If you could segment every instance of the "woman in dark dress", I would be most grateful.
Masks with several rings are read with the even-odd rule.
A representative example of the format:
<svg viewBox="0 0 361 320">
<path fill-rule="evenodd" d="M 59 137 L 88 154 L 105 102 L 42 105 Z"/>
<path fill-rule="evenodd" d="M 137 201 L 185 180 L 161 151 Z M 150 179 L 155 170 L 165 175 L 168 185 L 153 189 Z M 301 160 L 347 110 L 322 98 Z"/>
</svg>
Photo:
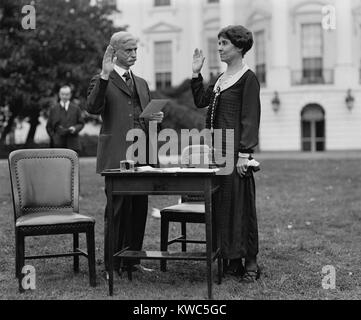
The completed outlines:
<svg viewBox="0 0 361 320">
<path fill-rule="evenodd" d="M 242 281 L 253 281 L 258 279 L 260 275 L 260 270 L 257 263 L 258 245 L 258 232 L 255 201 L 255 183 L 252 171 L 247 162 L 252 158 L 252 154 L 258 142 L 258 134 L 260 118 L 260 99 L 259 94 L 260 88 L 259 83 L 255 75 L 248 67 L 243 60 L 244 55 L 250 50 L 253 44 L 252 33 L 242 26 L 228 26 L 220 31 L 218 35 L 218 48 L 221 61 L 227 63 L 227 69 L 217 80 L 206 89 L 203 85 L 203 79 L 200 73 L 205 58 L 201 50 L 195 49 L 192 66 L 193 72 L 191 84 L 194 101 L 198 108 L 208 107 L 206 126 L 212 131 L 218 129 L 234 129 L 234 148 L 233 153 L 235 166 L 231 174 L 221 176 L 221 186 L 214 203 L 216 215 L 216 221 L 221 242 L 221 251 L 226 273 L 235 275 L 240 277 Z M 222 153 L 225 153 L 226 145 L 222 138 Z M 226 136 L 223 131 L 222 137 Z"/>
</svg>

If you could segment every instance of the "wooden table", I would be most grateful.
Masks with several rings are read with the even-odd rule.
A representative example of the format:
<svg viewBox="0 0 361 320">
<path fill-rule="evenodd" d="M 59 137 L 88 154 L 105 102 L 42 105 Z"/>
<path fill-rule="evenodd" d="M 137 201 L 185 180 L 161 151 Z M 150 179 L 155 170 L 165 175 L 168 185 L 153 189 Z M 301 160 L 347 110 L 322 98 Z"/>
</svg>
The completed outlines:
<svg viewBox="0 0 361 320">
<path fill-rule="evenodd" d="M 217 258 L 218 264 L 218 283 L 221 283 L 222 271 L 222 264 L 220 256 L 219 238 L 217 242 L 217 248 L 212 248 L 212 232 L 217 232 L 212 227 L 212 195 L 219 187 L 219 177 L 214 170 L 202 170 L 198 172 L 191 172 L 183 169 L 178 172 L 167 172 L 161 171 L 153 172 L 136 172 L 113 170 L 103 171 L 102 174 L 105 178 L 107 194 L 107 218 L 109 237 L 108 236 L 109 276 L 109 294 L 113 295 L 113 267 L 114 257 L 147 259 L 188 260 L 205 260 L 207 267 L 207 276 L 208 298 L 212 300 L 212 264 Z M 206 252 L 180 252 L 158 251 L 134 251 L 124 250 L 114 253 L 113 208 L 113 197 L 123 195 L 141 195 L 139 194 L 156 195 L 161 195 L 204 194 L 205 204 L 205 214 Z"/>
</svg>

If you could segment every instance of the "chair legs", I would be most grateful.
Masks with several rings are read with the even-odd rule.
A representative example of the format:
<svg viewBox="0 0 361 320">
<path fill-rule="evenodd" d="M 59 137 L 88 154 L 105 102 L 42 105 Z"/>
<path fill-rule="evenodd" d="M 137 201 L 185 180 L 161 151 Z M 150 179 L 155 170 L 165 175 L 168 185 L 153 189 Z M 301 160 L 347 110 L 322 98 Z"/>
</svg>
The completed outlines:
<svg viewBox="0 0 361 320">
<path fill-rule="evenodd" d="M 220 285 L 222 283 L 223 273 L 223 261 L 221 260 L 223 260 L 219 255 L 217 259 L 218 265 L 218 284 Z"/>
<path fill-rule="evenodd" d="M 169 220 L 164 218 L 161 218 L 161 251 L 167 251 L 168 249 L 169 226 Z M 187 239 L 186 230 L 186 222 L 181 222 L 181 236 L 182 240 L 184 240 L 181 244 L 181 248 L 182 252 L 186 252 L 187 248 L 187 243 L 184 241 Z M 165 272 L 166 270 L 167 261 L 165 260 L 161 260 L 160 265 L 161 271 Z"/>
<path fill-rule="evenodd" d="M 86 233 L 87 248 L 88 254 L 89 277 L 90 284 L 93 288 L 94 287 L 96 286 L 96 282 L 95 255 L 95 251 L 94 230 L 94 225 L 90 226 L 92 227 L 89 227 Z"/>
<path fill-rule="evenodd" d="M 19 257 L 19 243 L 18 245 L 19 239 L 18 241 L 19 236 L 17 231 L 15 231 L 15 277 L 18 278 L 19 278 L 20 274 Z"/>
<path fill-rule="evenodd" d="M 161 251 L 167 251 L 168 249 L 168 245 L 169 227 L 169 221 L 166 219 L 162 217 L 161 220 L 161 245 Z M 161 259 L 160 264 L 161 271 L 165 272 L 166 270 L 167 261 L 166 260 L 162 260 Z"/>
<path fill-rule="evenodd" d="M 181 222 L 181 231 L 182 237 L 184 241 L 184 242 L 181 243 L 181 246 L 182 252 L 186 252 L 187 244 L 186 242 L 185 242 L 187 238 L 186 233 L 186 222 Z"/>
<path fill-rule="evenodd" d="M 25 264 L 25 236 L 21 231 L 17 230 L 15 232 L 15 274 L 19 281 L 19 288 L 21 292 L 22 270 Z M 86 229 L 86 238 L 88 255 L 89 277 L 90 285 L 94 287 L 96 286 L 96 269 L 95 252 L 94 229 L 94 223 Z M 77 253 L 79 246 L 79 233 L 73 233 L 73 251 Z M 73 258 L 73 266 L 74 272 L 79 272 L 79 255 L 75 255 Z"/>
<path fill-rule="evenodd" d="M 161 217 L 161 237 L 160 241 L 161 251 L 168 251 L 169 224 L 169 220 L 164 217 Z M 186 222 L 181 221 L 181 237 L 182 241 L 181 246 L 182 252 L 187 252 L 187 246 L 186 239 L 187 241 Z M 219 253 L 217 259 L 218 268 L 217 283 L 221 284 L 224 274 L 223 261 Z M 167 260 L 163 259 L 160 262 L 160 268 L 164 273 L 167 269 Z M 212 240 L 212 244 L 213 248 L 217 248 L 217 238 L 215 235 Z M 128 271 L 128 277 L 131 281 L 131 271 Z M 207 287 L 211 288 L 212 284 L 209 282 Z M 208 266 L 208 272 L 210 272 L 211 266 Z M 216 230 L 214 222 L 212 227 Z M 211 281 L 213 280 L 208 280 Z"/>
<path fill-rule="evenodd" d="M 130 281 L 132 281 L 133 277 L 132 279 L 132 265 L 129 263 L 127 263 L 127 268 L 126 266 L 128 279 Z"/>
<path fill-rule="evenodd" d="M 23 234 L 22 234 L 18 231 L 16 231 L 16 256 L 15 260 L 16 268 L 16 277 L 18 280 L 18 284 L 19 292 L 22 293 L 25 291 L 22 285 L 22 278 L 23 280 L 22 274 L 22 270 L 25 264 L 25 238 Z"/>
<path fill-rule="evenodd" d="M 16 237 L 15 235 L 16 240 L 16 244 L 15 242 L 16 248 L 16 256 L 15 260 L 16 266 L 16 276 L 20 281 L 21 279 L 21 273 L 25 263 L 25 239 L 23 234 L 22 234 L 18 231 L 16 231 Z"/>
<path fill-rule="evenodd" d="M 74 233 L 73 236 L 73 252 L 77 252 L 77 251 L 79 247 L 79 233 Z M 74 255 L 73 260 L 73 269 L 75 273 L 78 273 L 79 271 L 79 257 L 78 255 Z"/>
</svg>

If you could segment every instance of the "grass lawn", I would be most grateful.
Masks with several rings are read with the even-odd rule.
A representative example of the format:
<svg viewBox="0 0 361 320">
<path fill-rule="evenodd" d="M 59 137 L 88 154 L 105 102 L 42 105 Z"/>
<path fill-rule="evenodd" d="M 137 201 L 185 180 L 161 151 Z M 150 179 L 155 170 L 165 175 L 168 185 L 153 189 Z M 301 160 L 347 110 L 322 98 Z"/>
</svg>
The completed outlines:
<svg viewBox="0 0 361 320">
<path fill-rule="evenodd" d="M 214 299 L 238 300 L 243 299 L 361 299 L 361 167 L 359 159 L 347 160 L 342 159 L 336 160 L 319 159 L 315 160 L 262 160 L 262 170 L 256 176 L 260 245 L 259 262 L 263 270 L 262 278 L 255 284 L 241 284 L 234 278 L 226 277 L 221 285 L 214 285 Z M 88 281 L 87 260 L 80 257 L 80 274 L 72 274 L 72 259 L 66 258 L 30 261 L 36 268 L 36 290 L 19 295 L 14 273 L 14 228 L 11 195 L 7 163 L 0 161 L 0 299 L 206 299 L 206 270 L 204 262 L 186 262 L 180 261 L 168 262 L 168 273 L 159 272 L 159 261 L 144 261 L 144 265 L 156 270 L 150 273 L 134 273 L 132 283 L 124 277 L 115 276 L 114 297 L 108 297 L 107 284 L 102 276 L 103 266 L 103 215 L 105 198 L 102 178 L 95 174 L 95 163 L 81 160 L 81 212 L 94 216 L 96 221 L 97 288 L 91 288 Z M 58 248 L 71 247 L 71 236 L 27 238 L 26 247 L 27 252 L 49 252 Z M 159 249 L 160 220 L 152 218 L 149 213 L 144 247 L 150 250 Z M 322 289 L 322 267 L 330 264 L 336 269 L 336 289 Z M 161 207 L 176 203 L 177 196 L 150 196 L 149 206 Z M 204 225 L 192 225 L 191 232 L 196 236 L 204 236 Z M 180 226 L 172 226 L 172 233 L 178 230 Z"/>
</svg>

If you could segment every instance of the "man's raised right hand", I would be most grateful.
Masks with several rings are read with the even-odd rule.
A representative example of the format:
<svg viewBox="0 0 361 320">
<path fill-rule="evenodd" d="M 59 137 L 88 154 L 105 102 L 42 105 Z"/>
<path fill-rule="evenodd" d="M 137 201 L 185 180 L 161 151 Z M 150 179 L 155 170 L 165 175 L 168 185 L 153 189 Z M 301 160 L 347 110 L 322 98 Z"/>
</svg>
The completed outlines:
<svg viewBox="0 0 361 320">
<path fill-rule="evenodd" d="M 110 45 L 108 45 L 103 57 L 102 66 L 102 70 L 100 75 L 102 79 L 107 80 L 108 80 L 110 73 L 113 71 L 116 57 L 114 55 L 115 51 L 113 47 Z"/>
</svg>

